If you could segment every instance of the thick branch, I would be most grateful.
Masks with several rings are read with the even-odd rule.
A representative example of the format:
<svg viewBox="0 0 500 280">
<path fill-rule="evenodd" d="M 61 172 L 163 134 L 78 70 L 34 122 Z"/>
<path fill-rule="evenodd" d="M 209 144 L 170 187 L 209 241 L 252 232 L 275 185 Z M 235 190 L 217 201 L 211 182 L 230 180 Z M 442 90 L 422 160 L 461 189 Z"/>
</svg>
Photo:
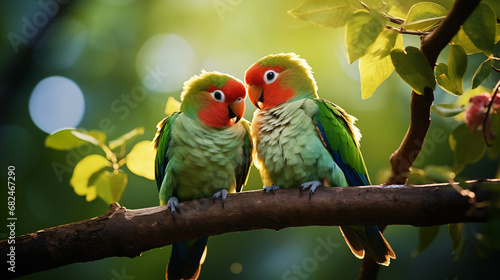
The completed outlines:
<svg viewBox="0 0 500 280">
<path fill-rule="evenodd" d="M 252 191 L 228 195 L 224 210 L 219 199 L 215 204 L 212 199 L 203 199 L 181 203 L 181 211 L 175 221 L 164 206 L 133 210 L 129 210 L 112 203 L 110 210 L 105 215 L 88 220 L 73 223 L 47 229 L 17 237 L 15 241 L 16 273 L 8 275 L 16 277 L 77 262 L 85 262 L 115 256 L 135 257 L 148 250 L 185 240 L 231 232 L 261 229 L 272 229 L 277 230 L 287 227 L 296 227 L 316 225 L 329 226 L 369 224 L 403 224 L 421 226 L 426 226 L 460 222 L 480 222 L 486 220 L 486 210 L 474 207 L 467 198 L 460 194 L 449 183 L 414 187 L 402 185 L 337 188 L 319 188 L 310 199 L 307 193 L 300 195 L 298 190 L 278 190 L 275 195 L 261 191 Z M 11 250 L 7 240 L 2 240 L 0 244 L 0 253 L 5 256 Z M 478 200 L 487 199 L 490 194 L 479 189 L 475 190 Z M 475 184 L 496 184 L 500 189 L 500 180 L 491 180 Z"/>
<path fill-rule="evenodd" d="M 398 149 L 391 155 L 390 159 L 392 175 L 386 182 L 388 184 L 405 184 L 409 173 L 414 162 L 421 150 L 428 130 L 431 122 L 430 118 L 431 116 L 430 109 L 434 99 L 433 89 L 425 88 L 422 96 L 413 91 L 411 93 L 411 110 L 410 125 L 406 134 Z M 429 34 L 421 37 L 421 50 L 426 57 L 431 68 L 434 69 L 438 57 L 442 50 L 452 39 L 469 16 L 478 5 L 481 0 L 456 0 L 450 11 L 441 24 Z M 375 262 L 367 258 L 364 260 L 359 279 L 362 280 L 377 279 L 378 267 Z"/>
<path fill-rule="evenodd" d="M 411 96 L 411 118 L 409 128 L 399 148 L 390 157 L 392 175 L 387 182 L 389 184 L 404 184 L 412 166 L 423 145 L 427 132 L 430 126 L 430 110 L 434 97 L 433 90 L 429 88 L 425 88 L 423 96 L 412 91 Z M 452 39 L 469 16 L 481 0 L 457 0 L 448 14 L 440 25 L 431 33 L 421 38 L 421 50 L 426 57 L 431 68 L 434 69 L 437 58 L 443 49 Z"/>
</svg>

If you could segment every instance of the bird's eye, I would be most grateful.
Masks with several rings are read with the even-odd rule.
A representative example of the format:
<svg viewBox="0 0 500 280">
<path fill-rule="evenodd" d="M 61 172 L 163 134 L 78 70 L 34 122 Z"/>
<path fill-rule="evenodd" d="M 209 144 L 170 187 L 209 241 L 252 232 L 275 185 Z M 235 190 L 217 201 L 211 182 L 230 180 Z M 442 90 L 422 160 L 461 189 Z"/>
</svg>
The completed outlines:
<svg viewBox="0 0 500 280">
<path fill-rule="evenodd" d="M 273 70 L 269 70 L 264 73 L 264 82 L 265 80 L 266 84 L 269 84 L 275 81 L 277 78 L 279 74 Z"/>
<path fill-rule="evenodd" d="M 211 94 L 214 100 L 218 102 L 224 102 L 225 98 L 225 97 L 224 93 L 220 90 L 216 90 L 211 93 Z"/>
</svg>

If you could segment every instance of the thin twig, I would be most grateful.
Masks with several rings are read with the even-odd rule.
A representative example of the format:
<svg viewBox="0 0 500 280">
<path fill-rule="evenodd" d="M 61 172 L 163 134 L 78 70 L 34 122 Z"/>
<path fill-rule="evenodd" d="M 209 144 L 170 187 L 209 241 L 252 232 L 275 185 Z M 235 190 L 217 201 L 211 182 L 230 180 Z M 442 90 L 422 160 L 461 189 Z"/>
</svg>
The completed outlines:
<svg viewBox="0 0 500 280">
<path fill-rule="evenodd" d="M 430 34 L 432 32 L 424 31 L 415 31 L 407 30 L 402 27 L 396 27 L 388 25 L 387 24 L 386 28 L 389 29 L 397 31 L 398 33 L 405 34 L 421 36 L 425 36 Z"/>
<path fill-rule="evenodd" d="M 380 12 L 383 16 L 387 17 L 390 22 L 394 23 L 399 25 L 404 24 L 405 20 L 401 18 L 392 16 L 386 13 L 382 12 Z M 370 11 L 371 9 L 368 5 L 361 1 L 358 2 L 366 9 Z"/>
</svg>

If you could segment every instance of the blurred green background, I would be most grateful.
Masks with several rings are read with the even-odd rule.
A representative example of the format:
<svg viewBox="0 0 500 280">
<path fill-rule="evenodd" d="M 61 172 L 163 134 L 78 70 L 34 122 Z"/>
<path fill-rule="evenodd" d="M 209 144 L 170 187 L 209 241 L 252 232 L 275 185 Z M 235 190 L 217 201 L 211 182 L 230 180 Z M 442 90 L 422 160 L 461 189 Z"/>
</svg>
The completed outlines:
<svg viewBox="0 0 500 280">
<path fill-rule="evenodd" d="M 105 213 L 109 206 L 100 199 L 89 202 L 75 194 L 69 182 L 74 165 L 87 154 L 101 152 L 87 146 L 68 152 L 51 150 L 44 146 L 45 137 L 56 130 L 67 127 L 104 130 L 111 140 L 137 127 L 145 127 L 145 133 L 135 140 L 151 140 L 155 133 L 155 124 L 164 117 L 165 102 L 170 95 L 179 100 L 182 83 L 203 69 L 227 72 L 243 80 L 245 70 L 258 59 L 270 53 L 295 52 L 308 61 L 315 73 L 320 96 L 336 103 L 358 118 L 357 124 L 363 134 L 362 150 L 373 184 L 383 183 L 389 164 L 388 157 L 398 146 L 408 127 L 410 90 L 394 73 L 368 100 L 361 100 L 358 65 L 347 63 L 343 29 L 325 29 L 291 17 L 285 12 L 300 5 L 304 0 L 274 1 L 225 0 L 143 1 L 134 0 L 38 1 L 1 1 L 0 38 L 0 162 L 2 182 L 7 182 L 7 166 L 16 167 L 16 234 L 21 235 L 49 227 L 91 218 Z M 337 228 L 327 227 L 287 228 L 278 232 L 267 230 L 226 234 L 209 238 L 208 254 L 199 279 L 352 279 L 357 277 L 361 262 L 352 255 Z M 500 275 L 497 268 L 500 258 L 498 252 L 478 257 L 474 236 L 482 225 L 470 224 L 464 228 L 468 238 L 466 253 L 455 262 L 446 226 L 442 226 L 438 239 L 425 252 L 415 257 L 411 255 L 418 243 L 418 229 L 410 226 L 391 226 L 383 233 L 398 256 L 389 267 L 381 269 L 380 279 L 473 279 Z M 112 258 L 86 263 L 79 263 L 25 277 L 21 279 L 163 279 L 170 247 L 148 251 L 134 259 Z M 415 166 L 421 168 L 431 164 L 453 166 L 453 156 L 446 138 L 432 136 L 450 132 L 456 124 L 455 120 L 434 116 L 431 130 Z M 131 209 L 154 206 L 159 204 L 155 182 L 129 173 L 129 181 L 119 204 Z M 468 178 L 494 178 L 498 163 L 485 158 L 468 167 L 459 175 Z M 464 87 L 468 89 L 473 72 L 485 58 L 479 54 L 470 56 Z M 315 259 L 314 250 L 329 240 L 337 245 L 324 260 Z M 262 185 L 257 170 L 253 168 L 245 190 L 261 189 Z M 437 88 L 436 103 L 453 103 L 457 98 Z M 483 85 L 491 90 L 499 78 L 499 74 L 492 74 Z M 405 45 L 418 46 L 419 38 L 404 35 Z M 246 118 L 251 121 L 254 108 L 247 98 Z M 403 14 L 416 1 L 402 1 Z M 453 1 L 437 1 L 448 9 Z M 489 0 L 499 15 L 499 4 Z M 8 238 L 5 227 L 1 232 L 1 239 Z M 4 222 L 7 214 L 6 205 L 1 213 Z M 439 61 L 446 61 L 446 50 Z"/>
</svg>

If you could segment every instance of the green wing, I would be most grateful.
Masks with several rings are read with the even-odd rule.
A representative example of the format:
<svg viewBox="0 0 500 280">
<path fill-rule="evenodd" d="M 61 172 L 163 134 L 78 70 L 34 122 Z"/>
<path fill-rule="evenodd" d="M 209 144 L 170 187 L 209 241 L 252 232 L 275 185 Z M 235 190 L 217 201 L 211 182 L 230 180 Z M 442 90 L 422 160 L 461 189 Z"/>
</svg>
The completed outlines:
<svg viewBox="0 0 500 280">
<path fill-rule="evenodd" d="M 241 119 L 240 122 L 244 127 L 246 131 L 243 148 L 243 164 L 238 166 L 236 172 L 236 192 L 240 192 L 242 190 L 242 186 L 247 182 L 248 177 L 250 168 L 252 164 L 252 154 L 253 146 L 250 131 L 250 123 L 244 119 Z"/>
<path fill-rule="evenodd" d="M 163 182 L 165 178 L 166 167 L 169 160 L 167 156 L 167 151 L 169 147 L 170 143 L 171 135 L 171 131 L 172 125 L 181 112 L 178 111 L 165 118 L 156 125 L 158 129 L 153 142 L 154 148 L 156 149 L 155 168 L 155 177 L 158 189 L 160 191 Z"/>
<path fill-rule="evenodd" d="M 319 134 L 326 148 L 327 148 L 337 164 L 344 173 L 350 186 L 371 185 L 364 161 L 359 148 L 359 138 L 361 137 L 358 129 L 354 126 L 355 118 L 349 115 L 340 107 L 326 100 L 320 99 L 314 99 L 319 108 L 318 113 L 313 117 Z"/>
</svg>

